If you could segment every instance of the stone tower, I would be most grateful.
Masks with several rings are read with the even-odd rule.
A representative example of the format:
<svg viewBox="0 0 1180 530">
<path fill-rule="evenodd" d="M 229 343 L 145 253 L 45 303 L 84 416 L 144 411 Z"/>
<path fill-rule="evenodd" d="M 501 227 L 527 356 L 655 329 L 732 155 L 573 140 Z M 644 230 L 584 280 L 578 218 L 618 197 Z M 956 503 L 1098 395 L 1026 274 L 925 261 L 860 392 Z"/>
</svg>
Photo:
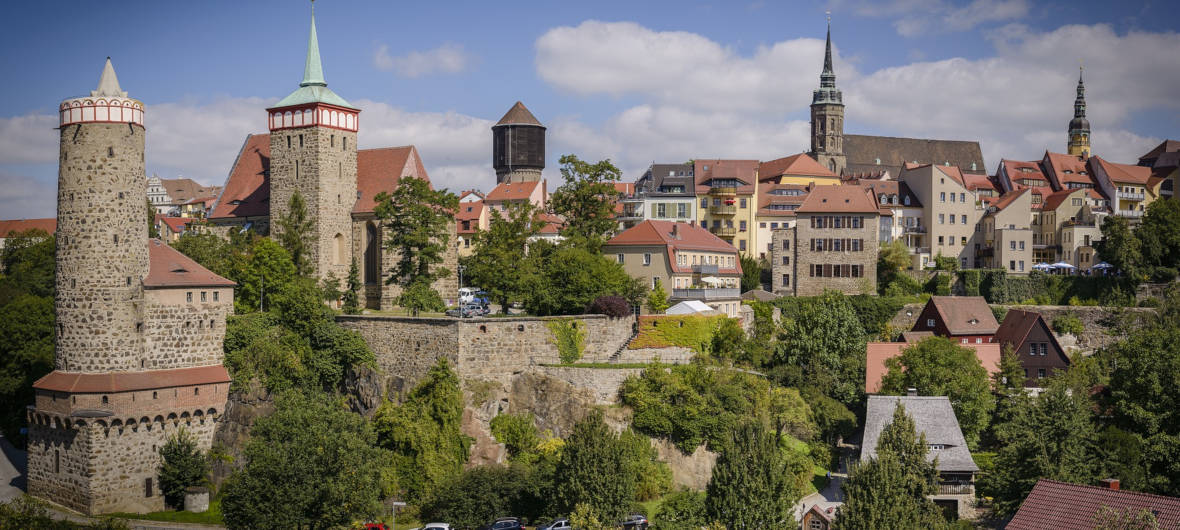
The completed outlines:
<svg viewBox="0 0 1180 530">
<path fill-rule="evenodd" d="M 813 91 L 813 100 L 811 104 L 811 149 L 809 154 L 825 167 L 839 175 L 846 166 L 846 158 L 843 151 L 843 134 L 844 106 L 842 102 L 842 93 L 836 86 L 836 78 L 833 70 L 829 17 L 823 70 L 820 77 L 820 88 Z"/>
<path fill-rule="evenodd" d="M 333 271 L 339 279 L 347 276 L 352 250 L 352 210 L 357 198 L 357 137 L 359 110 L 329 89 L 323 75 L 315 24 L 313 7 L 312 18 L 303 79 L 298 89 L 267 110 L 270 135 L 270 219 L 272 232 L 277 233 L 281 221 L 288 213 L 291 198 L 297 190 L 306 202 L 308 217 L 314 221 L 309 252 L 315 275 L 320 278 Z"/>
<path fill-rule="evenodd" d="M 493 135 L 493 164 L 497 177 L 497 184 L 508 183 L 540 181 L 545 162 L 545 139 L 546 129 L 522 103 L 518 100 L 492 129 Z"/>
<path fill-rule="evenodd" d="M 1067 153 L 1085 159 L 1089 157 L 1091 152 L 1090 141 L 1090 125 L 1086 117 L 1085 89 L 1081 69 L 1080 69 L 1074 105 L 1074 118 L 1069 122 L 1068 131 Z"/>
<path fill-rule="evenodd" d="M 35 401 L 28 411 L 28 493 L 88 514 L 157 511 L 165 506 L 158 482 L 159 448 L 182 427 L 193 435 L 202 449 L 210 448 L 215 420 L 226 404 L 230 377 L 222 364 L 225 317 L 232 309 L 233 283 L 212 273 L 161 242 L 148 239 L 144 210 L 147 199 L 144 165 L 144 106 L 121 89 L 108 57 L 97 88 L 88 96 L 64 100 L 59 107 L 60 152 L 57 232 L 55 370 L 34 383 Z"/>
</svg>

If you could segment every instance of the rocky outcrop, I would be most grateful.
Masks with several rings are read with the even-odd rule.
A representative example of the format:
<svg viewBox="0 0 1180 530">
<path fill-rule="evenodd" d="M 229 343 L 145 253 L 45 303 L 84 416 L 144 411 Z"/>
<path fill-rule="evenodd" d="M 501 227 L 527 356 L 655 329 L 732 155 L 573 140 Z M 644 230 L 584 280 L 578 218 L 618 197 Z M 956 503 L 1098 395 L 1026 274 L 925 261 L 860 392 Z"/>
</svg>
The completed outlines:
<svg viewBox="0 0 1180 530">
<path fill-rule="evenodd" d="M 249 438 L 250 429 L 258 419 L 272 413 L 275 408 L 272 395 L 263 388 L 257 381 L 252 381 L 247 389 L 230 393 L 225 412 L 218 421 L 213 440 L 213 452 L 218 456 L 212 459 L 212 481 L 219 486 L 228 476 L 241 467 L 245 445 Z"/>
<path fill-rule="evenodd" d="M 718 453 L 707 450 L 703 444 L 694 449 L 693 453 L 687 455 L 682 452 L 669 439 L 652 439 L 652 444 L 658 455 L 658 459 L 667 463 L 672 470 L 674 486 L 698 490 L 704 490 L 711 477 L 712 471 L 717 461 Z"/>
</svg>

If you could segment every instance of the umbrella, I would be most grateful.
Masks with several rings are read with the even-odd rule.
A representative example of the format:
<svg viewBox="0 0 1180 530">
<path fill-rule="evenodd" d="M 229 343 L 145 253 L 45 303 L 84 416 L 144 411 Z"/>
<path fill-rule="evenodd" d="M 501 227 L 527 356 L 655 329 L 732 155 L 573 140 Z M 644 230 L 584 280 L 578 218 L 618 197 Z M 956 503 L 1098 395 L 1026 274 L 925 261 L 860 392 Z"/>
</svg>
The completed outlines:
<svg viewBox="0 0 1180 530">
<path fill-rule="evenodd" d="M 1113 266 L 1107 262 L 1103 261 L 1096 264 L 1091 267 L 1093 269 L 1109 269 L 1113 268 Z"/>
<path fill-rule="evenodd" d="M 1056 263 L 1051 266 L 1058 269 L 1063 269 L 1070 270 L 1078 268 L 1064 261 L 1063 261 Z"/>
<path fill-rule="evenodd" d="M 715 285 L 723 283 L 723 280 L 713 276 L 708 276 L 701 279 L 702 282 L 710 284 Z"/>
<path fill-rule="evenodd" d="M 1045 270 L 1052 269 L 1053 267 L 1054 266 L 1047 263 L 1043 262 L 1041 263 L 1035 264 L 1032 268 L 1036 270 Z"/>
</svg>

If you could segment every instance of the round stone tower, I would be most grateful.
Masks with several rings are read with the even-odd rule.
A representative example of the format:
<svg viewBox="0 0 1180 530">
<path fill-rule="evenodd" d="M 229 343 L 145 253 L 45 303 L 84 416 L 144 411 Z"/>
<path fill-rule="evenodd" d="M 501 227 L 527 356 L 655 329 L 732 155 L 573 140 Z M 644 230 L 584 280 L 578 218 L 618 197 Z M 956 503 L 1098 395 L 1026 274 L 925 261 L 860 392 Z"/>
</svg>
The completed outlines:
<svg viewBox="0 0 1180 530">
<path fill-rule="evenodd" d="M 545 139 L 546 129 L 519 100 L 501 119 L 493 128 L 493 164 L 497 177 L 497 184 L 503 183 L 540 181 L 545 162 Z"/>
<path fill-rule="evenodd" d="M 87 373 L 138 370 L 141 366 L 143 280 L 149 269 L 144 150 L 143 104 L 122 92 L 108 56 L 97 88 L 89 96 L 67 99 L 59 105 L 60 155 L 57 204 L 56 272 L 56 367 L 59 371 Z"/>
</svg>

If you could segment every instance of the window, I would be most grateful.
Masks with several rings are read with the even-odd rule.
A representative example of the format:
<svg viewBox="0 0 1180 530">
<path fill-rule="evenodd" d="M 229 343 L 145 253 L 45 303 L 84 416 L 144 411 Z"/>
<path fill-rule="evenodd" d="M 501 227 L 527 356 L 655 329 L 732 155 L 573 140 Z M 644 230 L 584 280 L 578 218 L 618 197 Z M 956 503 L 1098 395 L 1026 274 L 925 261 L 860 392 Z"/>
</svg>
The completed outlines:
<svg viewBox="0 0 1180 530">
<path fill-rule="evenodd" d="M 1020 241 L 1019 244 L 1019 249 L 1021 250 L 1025 250 L 1025 243 L 1024 241 Z"/>
<path fill-rule="evenodd" d="M 782 284 L 785 288 L 786 287 L 790 286 L 790 275 L 788 274 L 782 274 Z"/>
<path fill-rule="evenodd" d="M 659 281 L 659 277 L 653 276 L 651 278 L 651 289 L 655 289 Z"/>
<path fill-rule="evenodd" d="M 961 224 L 966 225 L 967 223 L 967 216 L 965 215 L 961 215 Z"/>
<path fill-rule="evenodd" d="M 740 240 L 739 241 L 739 250 L 744 251 L 746 250 L 746 240 L 742 239 Z"/>
<path fill-rule="evenodd" d="M 938 244 L 940 245 L 944 245 L 944 236 L 938 236 Z"/>
<path fill-rule="evenodd" d="M 939 224 L 945 224 L 945 214 L 941 214 L 941 212 L 938 217 L 939 217 Z"/>
<path fill-rule="evenodd" d="M 342 136 L 342 142 L 344 151 L 345 150 L 347 150 L 347 142 L 348 138 Z"/>
<path fill-rule="evenodd" d="M 778 223 L 776 222 L 772 222 L 770 225 L 771 229 L 777 229 L 778 227 Z"/>
<path fill-rule="evenodd" d="M 286 138 L 287 142 L 287 147 L 289 150 L 292 146 L 291 136 L 288 135 Z"/>
<path fill-rule="evenodd" d="M 927 319 L 926 323 L 927 327 L 933 328 L 935 325 L 935 320 L 933 319 Z"/>
<path fill-rule="evenodd" d="M 193 300 L 193 293 L 191 292 L 187 292 L 186 295 L 186 302 L 191 303 Z"/>
<path fill-rule="evenodd" d="M 743 232 L 747 231 L 747 221 L 743 220 L 739 222 L 739 230 Z"/>
<path fill-rule="evenodd" d="M 651 263 L 651 254 L 646 252 L 643 256 L 643 265 L 648 267 Z"/>
<path fill-rule="evenodd" d="M 747 199 L 745 198 L 741 198 L 740 201 L 740 208 L 747 208 Z"/>
<path fill-rule="evenodd" d="M 145 497 L 149 498 L 153 496 L 153 479 L 150 477 L 145 478 Z"/>
<path fill-rule="evenodd" d="M 304 147 L 304 139 L 302 134 L 300 134 L 299 136 L 298 134 L 299 142 L 299 147 L 302 148 Z"/>
<path fill-rule="evenodd" d="M 954 214 L 950 215 L 950 224 L 956 224 L 956 218 Z"/>
<path fill-rule="evenodd" d="M 955 203 L 956 201 L 956 197 L 954 193 L 951 193 L 950 196 L 950 201 L 951 203 Z"/>
<path fill-rule="evenodd" d="M 1018 270 L 1022 273 L 1025 269 L 1025 262 L 1022 260 L 1021 260 L 1018 262 L 1019 266 Z"/>
<path fill-rule="evenodd" d="M 962 246 L 966 246 L 967 244 L 967 240 L 965 236 L 961 236 L 960 241 L 960 245 Z"/>
<path fill-rule="evenodd" d="M 708 199 L 706 198 L 702 198 L 700 202 L 700 207 L 702 208 L 706 208 L 708 205 Z"/>
<path fill-rule="evenodd" d="M 330 135 L 330 147 L 334 147 L 335 145 L 335 137 L 334 135 Z"/>
<path fill-rule="evenodd" d="M 767 228 L 767 223 L 765 222 L 760 222 L 759 224 L 759 228 Z"/>
<path fill-rule="evenodd" d="M 1015 260 L 1010 260 L 1009 269 L 1011 271 L 1015 271 Z"/>
<path fill-rule="evenodd" d="M 965 200 L 965 193 L 961 192 L 960 191 L 959 198 L 959 202 L 963 203 L 967 202 Z"/>
<path fill-rule="evenodd" d="M 790 248 L 790 241 L 788 240 L 783 240 L 782 243 L 782 249 L 785 250 L 789 250 Z"/>
<path fill-rule="evenodd" d="M 1046 374 L 1046 370 L 1043 368 L 1038 368 L 1037 371 L 1037 379 L 1041 379 L 1045 378 Z"/>
<path fill-rule="evenodd" d="M 946 193 L 944 192 L 940 192 L 940 202 L 946 202 Z"/>
<path fill-rule="evenodd" d="M 201 303 L 202 302 L 206 302 L 207 300 L 207 292 L 203 291 L 200 294 Z"/>
<path fill-rule="evenodd" d="M 213 294 L 213 300 L 214 302 L 218 302 L 219 300 L 219 293 L 218 291 L 214 291 Z"/>
<path fill-rule="evenodd" d="M 622 264 L 624 263 L 624 254 L 620 253 L 616 255 L 617 261 L 617 263 Z"/>
<path fill-rule="evenodd" d="M 1016 250 L 1016 241 L 1010 241 L 1010 250 Z"/>
<path fill-rule="evenodd" d="M 666 204 L 663 203 L 655 204 L 656 208 L 656 213 L 655 217 L 660 218 L 666 218 Z"/>
<path fill-rule="evenodd" d="M 783 256 L 782 259 L 782 265 L 789 265 L 790 263 L 790 257 L 788 256 Z"/>
<path fill-rule="evenodd" d="M 684 203 L 678 203 L 677 206 L 677 217 L 683 218 L 688 216 L 688 205 Z"/>
</svg>

